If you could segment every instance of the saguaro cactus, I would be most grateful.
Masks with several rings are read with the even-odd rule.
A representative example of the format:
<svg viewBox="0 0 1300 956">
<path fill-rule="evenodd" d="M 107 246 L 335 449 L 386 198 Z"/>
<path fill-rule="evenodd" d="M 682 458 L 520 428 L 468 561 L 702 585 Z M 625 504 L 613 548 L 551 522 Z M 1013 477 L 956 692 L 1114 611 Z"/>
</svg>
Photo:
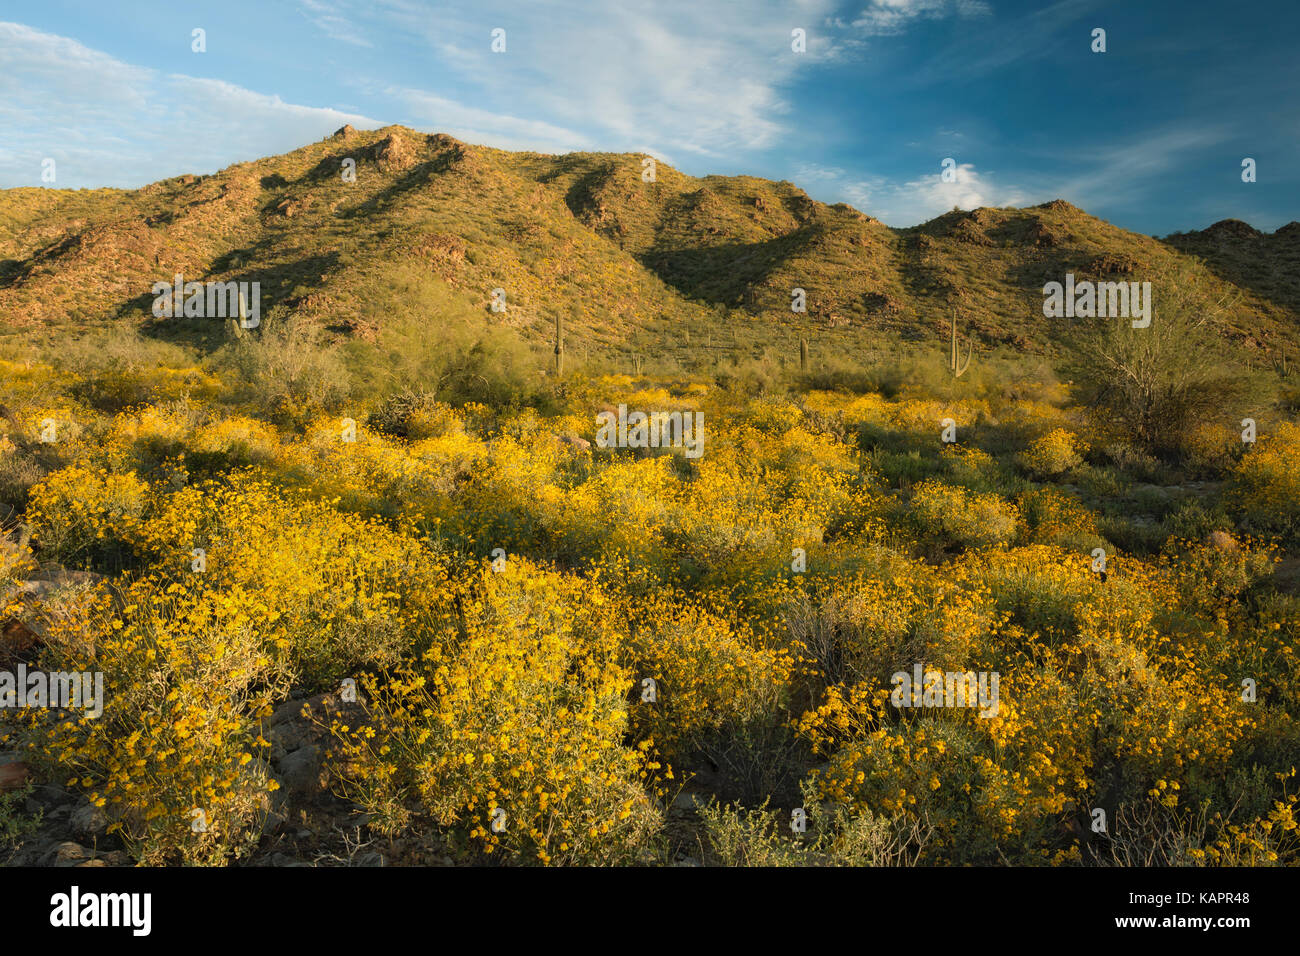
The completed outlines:
<svg viewBox="0 0 1300 956">
<path fill-rule="evenodd" d="M 237 316 L 228 316 L 226 320 L 226 331 L 228 336 L 237 339 L 245 337 L 246 306 L 241 292 L 238 297 L 238 309 Z"/>
<path fill-rule="evenodd" d="M 809 349 L 806 338 L 800 338 L 800 366 L 801 372 L 807 372 L 808 367 Z"/>
<path fill-rule="evenodd" d="M 1273 359 L 1273 366 L 1279 377 L 1285 379 L 1289 378 L 1291 370 L 1288 361 L 1285 347 L 1278 349 L 1278 357 Z"/>
<path fill-rule="evenodd" d="M 969 367 L 973 351 L 973 340 L 968 345 L 968 352 L 964 363 L 959 361 L 959 354 L 957 324 L 955 310 L 952 315 L 951 336 L 950 369 L 955 379 L 965 374 Z"/>
<path fill-rule="evenodd" d="M 563 323 L 562 317 L 557 314 L 555 318 L 555 331 L 554 364 L 556 379 L 561 378 L 563 374 L 564 358 Z"/>
</svg>

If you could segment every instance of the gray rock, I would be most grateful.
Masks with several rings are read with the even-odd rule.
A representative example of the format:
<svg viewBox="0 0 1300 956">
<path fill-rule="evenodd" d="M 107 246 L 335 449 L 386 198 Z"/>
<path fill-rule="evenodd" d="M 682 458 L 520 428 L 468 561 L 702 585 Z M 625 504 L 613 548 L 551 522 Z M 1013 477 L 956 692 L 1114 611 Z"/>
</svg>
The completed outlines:
<svg viewBox="0 0 1300 956">
<path fill-rule="evenodd" d="M 74 838 L 87 840 L 104 836 L 109 825 L 109 819 L 104 810 L 90 803 L 86 803 L 73 811 L 70 816 L 68 823 Z"/>
<path fill-rule="evenodd" d="M 42 861 L 42 865 L 50 867 L 73 867 L 95 858 L 95 851 L 74 842 L 69 841 L 56 844 L 52 849 L 48 851 Z"/>
<path fill-rule="evenodd" d="M 305 702 L 300 699 L 290 699 L 275 708 L 268 721 L 268 726 L 273 728 L 285 723 L 302 719 L 301 712 Z"/>
<path fill-rule="evenodd" d="M 282 759 L 279 764 L 281 785 L 292 794 L 310 796 L 321 791 L 320 774 L 322 759 L 322 751 L 320 745 L 310 744 L 294 751 Z"/>
<path fill-rule="evenodd" d="M 268 810 L 263 820 L 259 833 L 263 837 L 272 835 L 287 819 L 284 815 L 274 810 Z"/>
<path fill-rule="evenodd" d="M 676 796 L 671 804 L 673 810 L 693 811 L 705 804 L 705 802 L 692 793 L 684 791 Z"/>
</svg>

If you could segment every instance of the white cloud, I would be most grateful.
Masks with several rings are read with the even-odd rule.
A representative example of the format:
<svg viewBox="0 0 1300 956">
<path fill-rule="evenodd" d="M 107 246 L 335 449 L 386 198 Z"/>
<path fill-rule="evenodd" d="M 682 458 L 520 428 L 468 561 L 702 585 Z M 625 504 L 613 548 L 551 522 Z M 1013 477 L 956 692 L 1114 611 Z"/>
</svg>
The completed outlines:
<svg viewBox="0 0 1300 956">
<path fill-rule="evenodd" d="M 921 19 L 938 19 L 950 17 L 970 18 L 989 15 L 991 11 L 987 3 L 977 0 L 872 0 L 853 21 L 851 25 L 869 36 L 894 35 L 902 32 L 915 21 Z"/>
<path fill-rule="evenodd" d="M 788 133 L 790 107 L 782 92 L 799 72 L 830 53 L 833 37 L 818 27 L 833 9 L 833 0 L 806 0 L 796 5 L 771 1 L 742 4 L 707 4 L 692 0 L 662 0 L 654 4 L 594 4 L 577 0 L 561 0 L 542 6 L 495 0 L 481 0 L 468 17 L 409 0 L 380 0 L 379 10 L 405 32 L 422 37 L 475 103 L 491 104 L 495 112 L 547 117 L 567 128 L 582 129 L 609 150 L 630 150 L 634 144 L 651 144 L 657 153 L 683 152 L 713 157 L 767 149 Z M 507 50 L 499 55 L 490 51 L 490 29 L 499 26 L 507 31 Z M 808 50 L 803 55 L 791 52 L 791 31 L 798 26 L 807 30 Z"/>
<path fill-rule="evenodd" d="M 326 0 L 298 0 L 301 13 L 331 39 L 363 47 L 373 47 L 371 43 L 362 36 L 359 29 L 352 20 L 345 16 L 337 5 Z"/>
<path fill-rule="evenodd" d="M 1119 200 L 1144 195 L 1153 180 L 1163 177 L 1198 151 L 1210 150 L 1232 139 L 1232 130 L 1226 124 L 1212 124 L 1191 128 L 1172 126 L 1147 131 L 1124 142 L 1097 148 L 1084 145 L 1072 149 L 1065 159 L 1071 166 L 1086 165 L 1087 173 L 1059 177 L 1059 194 L 1084 208 L 1094 208 Z"/>
<path fill-rule="evenodd" d="M 960 164 L 954 168 L 954 182 L 944 182 L 939 172 L 904 181 L 877 176 L 855 176 L 837 167 L 805 165 L 798 168 L 795 181 L 817 199 L 828 202 L 843 201 L 891 226 L 901 228 L 916 225 L 950 211 L 955 207 L 967 210 L 982 207 L 1020 206 L 1032 201 L 1021 188 L 1001 186 L 990 177 L 979 173 L 972 164 Z"/>
<path fill-rule="evenodd" d="M 264 155 L 292 150 L 326 135 L 346 123 L 370 129 L 384 124 L 355 113 L 284 102 L 280 97 L 258 93 L 224 81 L 173 74 L 130 65 L 72 40 L 13 23 L 0 22 L 0 128 L 5 129 L 5 151 L 0 154 L 0 187 L 41 185 L 41 162 L 46 156 L 56 160 L 58 177 L 54 185 L 65 188 L 111 186 L 130 188 L 184 173 L 205 173 Z"/>
<path fill-rule="evenodd" d="M 401 102 L 425 126 L 469 142 L 491 145 L 497 148 L 559 153 L 597 148 L 582 134 L 538 120 L 523 119 L 464 106 L 451 100 L 420 90 L 400 88 L 390 88 L 384 92 Z"/>
<path fill-rule="evenodd" d="M 829 202 L 844 201 L 890 225 L 900 228 L 915 225 L 959 207 L 966 210 L 981 207 L 1028 206 L 1060 197 L 1096 215 L 1114 204 L 1138 200 L 1192 155 L 1216 149 L 1234 137 L 1232 128 L 1221 123 L 1192 129 L 1169 125 L 1120 142 L 1097 147 L 1071 144 L 1067 149 L 1024 154 L 1033 164 L 1017 172 L 1015 185 L 1007 184 L 967 163 L 956 166 L 954 183 L 943 183 L 939 171 L 907 180 L 852 173 L 841 168 L 807 164 L 798 168 L 794 180 L 816 198 Z"/>
</svg>

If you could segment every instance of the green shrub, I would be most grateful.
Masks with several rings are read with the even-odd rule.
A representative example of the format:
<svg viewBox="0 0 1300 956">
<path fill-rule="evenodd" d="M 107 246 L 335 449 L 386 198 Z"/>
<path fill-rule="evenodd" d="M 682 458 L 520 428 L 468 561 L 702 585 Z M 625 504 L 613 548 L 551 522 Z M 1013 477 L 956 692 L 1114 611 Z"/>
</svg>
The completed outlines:
<svg viewBox="0 0 1300 956">
<path fill-rule="evenodd" d="M 977 548 L 1008 544 L 1014 538 L 1020 515 L 1016 508 L 996 494 L 981 494 L 935 480 L 927 480 L 917 487 L 910 503 L 910 512 L 921 533 L 944 546 L 955 545 L 970 548 Z"/>
</svg>

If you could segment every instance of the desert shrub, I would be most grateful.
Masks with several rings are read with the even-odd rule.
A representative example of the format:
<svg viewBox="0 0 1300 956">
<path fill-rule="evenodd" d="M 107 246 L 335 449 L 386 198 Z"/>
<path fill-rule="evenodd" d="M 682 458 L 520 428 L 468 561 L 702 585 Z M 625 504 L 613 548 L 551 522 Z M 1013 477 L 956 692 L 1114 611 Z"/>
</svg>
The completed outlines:
<svg viewBox="0 0 1300 956">
<path fill-rule="evenodd" d="M 800 408 L 791 402 L 765 396 L 750 401 L 745 410 L 748 423 L 758 431 L 778 437 L 782 436 L 801 423 L 804 416 Z"/>
<path fill-rule="evenodd" d="M 35 537 L 45 551 L 67 565 L 118 570 L 130 561 L 136 535 L 152 498 L 151 489 L 132 472 L 113 474 L 105 469 L 93 469 L 74 465 L 56 471 L 32 488 L 28 516 Z"/>
<path fill-rule="evenodd" d="M 891 398 L 897 395 L 908 380 L 908 370 L 902 363 L 890 362 L 865 367 L 861 361 L 837 355 L 829 355 L 813 362 L 814 367 L 805 372 L 800 373 L 797 380 L 800 388 L 805 391 L 844 391 L 859 394 L 874 392 Z M 817 347 L 813 343 L 814 355 Z"/>
<path fill-rule="evenodd" d="M 360 303 L 360 321 L 377 330 L 374 343 L 352 341 L 340 346 L 348 368 L 353 371 L 352 396 L 375 404 L 407 390 L 433 392 L 440 400 L 456 405 L 479 401 L 497 408 L 543 403 L 547 392 L 541 387 L 544 356 L 525 341 L 514 328 L 497 323 L 485 329 L 481 312 L 465 303 L 448 285 L 413 263 L 396 264 L 378 281 L 371 281 Z"/>
<path fill-rule="evenodd" d="M 516 407 L 544 401 L 540 389 L 539 361 L 535 353 L 521 340 L 512 334 L 489 333 L 479 338 L 466 348 L 449 355 L 438 379 L 437 394 L 452 404 L 480 403 L 496 407 Z"/>
<path fill-rule="evenodd" d="M 924 847 L 925 833 L 918 825 L 902 826 L 889 817 L 877 815 L 865 807 L 854 813 L 845 806 L 819 802 L 809 788 L 803 802 L 805 832 L 796 834 L 791 830 L 792 813 L 769 809 L 767 803 L 751 809 L 712 802 L 699 809 L 704 831 L 705 861 L 711 865 L 754 867 L 823 866 L 898 866 L 913 863 Z"/>
<path fill-rule="evenodd" d="M 419 658 L 399 666 L 389 678 L 365 677 L 366 716 L 362 725 L 333 724 L 338 750 L 332 761 L 340 791 L 377 816 L 375 825 L 387 832 L 405 831 L 419 814 L 437 824 L 463 856 L 502 856 L 507 862 L 553 864 L 633 862 L 646 850 L 658 824 L 658 811 L 643 787 L 643 778 L 656 768 L 643 747 L 625 747 L 631 674 L 616 662 L 618 624 L 588 587 L 515 558 L 504 573 L 486 572 L 468 583 L 456 625 L 431 634 L 430 646 Z"/>
<path fill-rule="evenodd" d="M 441 437 L 463 431 L 459 420 L 450 406 L 440 402 L 428 391 L 407 388 L 401 392 L 386 399 L 371 415 L 369 420 L 371 425 L 381 431 L 394 436 L 415 440 Z"/>
<path fill-rule="evenodd" d="M 732 734 L 751 722 L 761 722 L 777 712 L 786 699 L 795 661 L 789 653 L 768 649 L 718 615 L 674 600 L 661 600 L 636 615 L 626 652 L 629 670 L 636 677 L 638 692 L 632 711 L 632 727 L 639 738 L 653 740 L 659 752 L 669 760 L 688 759 L 704 752 L 718 753 L 719 734 Z M 655 701 L 643 700 L 640 692 L 647 678 L 655 683 Z"/>
<path fill-rule="evenodd" d="M 905 488 L 913 486 L 938 473 L 940 465 L 931 459 L 923 457 L 919 451 L 899 452 L 892 452 L 882 448 L 875 448 L 868 453 L 867 457 L 872 467 L 889 485 Z"/>
<path fill-rule="evenodd" d="M 132 405 L 175 398 L 190 391 L 211 395 L 215 383 L 198 369 L 184 367 L 188 356 L 184 349 L 162 341 L 143 337 L 133 327 L 115 325 L 103 330 L 62 342 L 58 350 L 51 353 L 55 364 L 69 379 L 71 393 L 86 403 L 108 411 L 115 411 Z"/>
<path fill-rule="evenodd" d="M 968 660 L 974 643 L 992 623 L 972 594 L 947 587 L 939 575 L 919 561 L 894 560 L 885 567 L 853 573 L 840 572 L 831 583 L 819 584 L 816 595 L 799 595 L 790 600 L 785 609 L 786 622 L 796 646 L 816 664 L 824 685 L 870 681 L 887 682 L 892 674 L 919 661 L 956 666 Z"/>
<path fill-rule="evenodd" d="M 10 585 L 24 579 L 27 572 L 34 568 L 35 564 L 29 545 L 29 529 L 12 520 L 0 521 L 0 590 L 7 592 Z M 0 616 L 8 609 L 0 605 Z"/>
<path fill-rule="evenodd" d="M 264 414 L 273 415 L 289 424 L 299 424 L 321 413 L 338 409 L 350 393 L 351 379 L 338 347 L 327 343 L 321 331 L 303 321 L 270 324 L 258 334 L 245 335 L 230 343 L 219 357 L 219 363 L 231 369 L 242 386 L 242 397 Z"/>
<path fill-rule="evenodd" d="M 1210 476 L 1229 466 L 1239 457 L 1242 447 L 1239 425 L 1230 419 L 1202 421 L 1189 424 L 1182 445 L 1183 459 L 1182 466 L 1186 470 Z"/>
<path fill-rule="evenodd" d="M 1034 543 L 1053 544 L 1090 552 L 1093 548 L 1104 546 L 1094 515 L 1075 496 L 1056 488 L 1042 487 L 1024 493 L 1015 500 L 1029 530 L 1029 539 Z"/>
<path fill-rule="evenodd" d="M 841 530 L 847 523 L 869 521 L 874 508 L 869 474 L 863 479 L 859 466 L 835 441 L 792 424 L 777 438 L 747 427 L 715 429 L 707 454 L 693 466 L 694 478 L 675 495 L 668 538 L 686 568 L 737 582 L 770 561 L 780 541 L 819 543 L 832 529 Z"/>
<path fill-rule="evenodd" d="M 1280 390 L 1278 398 L 1278 404 L 1281 409 L 1292 415 L 1300 414 L 1300 387 L 1287 387 Z"/>
<path fill-rule="evenodd" d="M 1170 798 L 1168 790 L 1118 807 L 1107 836 L 1090 847 L 1090 857 L 1103 865 L 1142 867 L 1161 866 L 1212 866 L 1216 867 L 1294 865 L 1300 858 L 1300 831 L 1297 826 L 1300 796 L 1287 791 L 1284 785 L 1279 799 L 1273 797 L 1263 809 L 1242 808 L 1240 798 L 1229 806 L 1224 799 L 1203 801 L 1187 806 Z M 1285 784 L 1295 771 L 1277 775 Z"/>
<path fill-rule="evenodd" d="M 1003 673 L 998 715 L 985 719 L 969 708 L 940 709 L 912 720 L 891 720 L 890 690 L 871 684 L 829 689 L 824 704 L 802 716 L 800 727 L 828 763 L 811 778 L 818 798 L 842 803 L 856 810 L 866 806 L 929 832 L 922 860 L 992 861 L 999 858 L 999 848 L 1013 859 L 1034 859 L 1047 821 L 1051 821 L 1068 805 L 1070 792 L 1085 764 L 1086 733 L 1072 713 L 1073 705 L 1058 682 L 1037 678 L 1016 683 L 1026 691 L 1013 699 L 1011 675 Z"/>
<path fill-rule="evenodd" d="M 1255 547 L 1248 542 L 1242 544 L 1221 532 L 1210 543 L 1170 538 L 1164 548 L 1164 559 L 1171 570 L 1187 605 L 1201 608 L 1212 615 L 1217 608 L 1231 606 L 1240 600 L 1251 587 L 1272 574 L 1275 557 L 1272 549 Z"/>
<path fill-rule="evenodd" d="M 284 658 L 268 647 L 246 597 L 192 588 L 191 578 L 145 578 L 117 593 L 103 587 L 90 595 L 75 613 L 65 616 L 51 634 L 41 664 L 53 671 L 100 671 L 104 673 L 103 714 L 61 721 L 56 711 L 34 710 L 18 737 L 32 760 L 103 808 L 136 860 L 146 864 L 220 864 L 247 853 L 258 840 L 276 785 L 267 772 L 255 718 L 269 714 L 272 700 L 288 691 Z"/>
<path fill-rule="evenodd" d="M 1226 531 L 1232 527 L 1223 505 L 1209 505 L 1200 499 L 1191 499 L 1181 503 L 1166 515 L 1163 524 L 1163 532 L 1167 537 L 1196 540 L 1203 540 L 1216 530 Z"/>
<path fill-rule="evenodd" d="M 1094 498 L 1108 499 L 1122 496 L 1130 485 L 1130 481 L 1123 473 L 1112 467 L 1104 466 L 1096 466 L 1085 463 L 1075 468 L 1075 477 L 1080 488 Z"/>
<path fill-rule="evenodd" d="M 1209 418 L 1241 394 L 1241 375 L 1221 364 L 1223 351 L 1218 339 L 1219 325 L 1228 303 L 1212 300 L 1189 267 L 1180 266 L 1163 271 L 1151 281 L 1155 302 L 1149 328 L 1133 328 L 1129 319 L 1081 320 L 1072 335 L 1080 380 L 1085 381 L 1091 403 L 1102 407 L 1139 447 L 1163 457 L 1177 457 L 1184 452 L 1194 424 Z"/>
<path fill-rule="evenodd" d="M 714 379 L 719 387 L 742 395 L 753 396 L 779 392 L 785 375 L 779 363 L 771 357 L 766 355 L 760 358 L 733 359 L 729 364 L 719 366 L 714 372 Z"/>
<path fill-rule="evenodd" d="M 438 565 L 419 545 L 374 522 L 339 513 L 327 505 L 288 498 L 246 475 L 184 488 L 162 498 L 150 514 L 121 516 L 106 508 L 58 508 L 52 513 L 81 515 L 75 531 L 127 522 L 133 546 L 150 570 L 132 584 L 94 594 L 82 610 L 65 608 L 41 662 L 52 669 L 100 670 L 105 674 L 105 713 L 97 719 L 33 721 L 26 734 L 27 745 L 55 770 L 72 771 L 70 782 L 109 812 L 134 855 L 143 862 L 219 863 L 246 853 L 259 837 L 275 786 L 264 763 L 258 723 L 294 684 L 309 690 L 335 686 L 342 676 L 396 665 L 439 609 L 435 602 L 446 586 Z M 38 495 L 37 529 L 46 529 L 55 487 Z M 83 475 L 62 475 L 85 499 Z M 191 830 L 195 808 L 203 810 L 206 831 Z"/>
<path fill-rule="evenodd" d="M 35 457 L 17 448 L 6 436 L 0 435 L 0 513 L 22 511 L 26 507 L 31 488 L 38 483 L 45 474 L 45 470 Z"/>
<path fill-rule="evenodd" d="M 193 430 L 199 427 L 205 416 L 198 404 L 186 402 L 174 402 L 159 406 L 150 405 L 121 412 L 113 420 L 107 438 L 107 457 L 115 472 L 133 471 L 152 480 L 163 472 L 169 459 L 179 459 L 184 455 L 188 438 Z"/>
<path fill-rule="evenodd" d="M 1082 453 L 1087 452 L 1087 446 L 1068 430 L 1056 428 L 1034 440 L 1018 458 L 1018 462 L 1030 473 L 1041 478 L 1052 478 L 1077 468 L 1082 462 Z"/>
<path fill-rule="evenodd" d="M 1006 544 L 1014 538 L 1019 518 L 1016 508 L 996 494 L 981 494 L 935 480 L 927 480 L 916 488 L 911 500 L 909 512 L 922 534 L 943 547 L 980 548 Z"/>
<path fill-rule="evenodd" d="M 1029 633 L 1036 633 L 1055 643 L 1076 637 L 1083 622 L 1091 619 L 1137 621 L 1150 618 L 1154 607 L 1145 589 L 1151 575 L 1145 567 L 1111 554 L 1107 560 L 1108 581 L 1103 582 L 1091 571 L 1091 555 L 1068 552 L 1055 546 L 1033 545 L 1002 552 L 988 552 L 972 556 L 953 568 L 959 579 L 988 594 L 988 602 Z"/>
<path fill-rule="evenodd" d="M 802 594 L 792 599 L 785 610 L 786 621 L 793 641 L 812 659 L 826 686 L 890 673 L 903 663 L 920 658 L 921 650 L 911 639 L 917 611 L 918 596 L 911 588 L 898 587 L 898 582 L 872 581 L 860 582 L 856 587 L 841 587 L 815 598 Z"/>
<path fill-rule="evenodd" d="M 986 493 L 1002 490 L 1007 483 L 1007 479 L 994 457 L 984 450 L 970 446 L 946 445 L 942 454 L 942 460 L 946 474 L 951 483 L 960 485 L 972 491 Z"/>
<path fill-rule="evenodd" d="M 187 440 L 185 456 L 186 463 L 206 472 L 218 473 L 253 465 L 263 465 L 273 461 L 278 453 L 279 437 L 274 428 L 259 420 L 239 415 L 231 415 L 195 428 Z"/>
<path fill-rule="evenodd" d="M 1141 448 L 1127 442 L 1111 442 L 1103 448 L 1104 455 L 1115 468 L 1139 481 L 1158 483 L 1166 476 L 1167 468 L 1160 460 Z"/>
<path fill-rule="evenodd" d="M 24 839 L 37 831 L 43 816 L 42 810 L 32 814 L 26 812 L 25 805 L 35 788 L 29 783 L 23 787 L 8 791 L 0 791 L 0 863 L 4 863 L 7 852 L 21 843 Z"/>
<path fill-rule="evenodd" d="M 1300 530 L 1300 465 L 1300 426 L 1282 422 L 1274 431 L 1260 436 L 1255 447 L 1243 457 L 1231 471 L 1228 498 L 1232 508 L 1251 528 L 1279 533 L 1293 539 Z"/>
<path fill-rule="evenodd" d="M 435 529 L 444 522 L 451 526 L 452 497 L 486 462 L 489 446 L 461 432 L 411 443 L 389 438 L 362 424 L 351 428 L 340 418 L 320 418 L 309 423 L 300 439 L 278 445 L 272 466 L 281 479 L 310 495 L 337 501 L 341 509 L 398 520 L 408 519 Z"/>
<path fill-rule="evenodd" d="M 246 474 L 186 486 L 165 499 L 137 532 L 138 548 L 159 569 L 188 573 L 191 589 L 229 600 L 249 600 L 248 614 L 259 623 L 264 641 L 286 659 L 299 683 L 310 690 L 328 689 L 360 669 L 394 666 L 411 645 L 410 631 L 431 612 L 429 603 L 445 582 L 443 570 L 416 541 L 392 531 L 377 520 L 340 513 L 326 504 L 285 494 Z M 202 551 L 202 571 L 195 570 L 196 551 Z"/>
</svg>

